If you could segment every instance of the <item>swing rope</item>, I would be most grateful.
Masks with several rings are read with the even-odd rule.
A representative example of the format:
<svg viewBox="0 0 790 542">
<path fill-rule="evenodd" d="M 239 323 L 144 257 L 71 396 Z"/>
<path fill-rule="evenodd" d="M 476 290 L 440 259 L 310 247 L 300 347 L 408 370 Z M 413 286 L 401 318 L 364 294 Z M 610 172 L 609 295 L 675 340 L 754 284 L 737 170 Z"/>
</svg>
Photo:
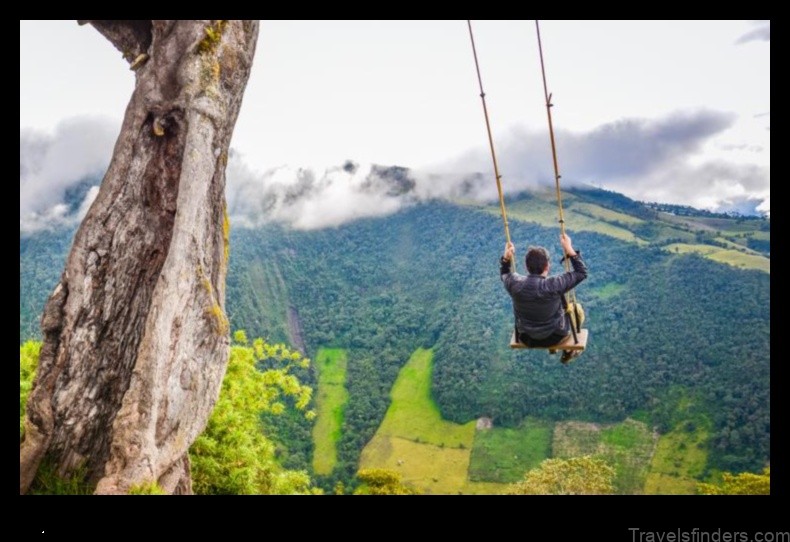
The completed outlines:
<svg viewBox="0 0 790 542">
<path fill-rule="evenodd" d="M 553 126 L 551 110 L 553 106 L 551 102 L 552 95 L 548 91 L 542 45 L 539 25 L 539 21 L 536 19 L 536 29 L 543 85 L 547 114 L 555 178 L 555 183 L 559 222 L 561 234 L 565 235 L 565 226 L 560 185 L 561 176 L 559 170 Z M 575 340 L 576 338 L 576 332 L 580 331 L 578 307 L 576 304 L 575 288 L 567 294 L 575 310 L 575 316 L 576 326 L 571 326 Z M 564 257 L 563 259 L 565 270 L 570 272 L 570 258 Z M 566 309 L 567 310 L 568 301 L 565 301 Z"/>
<path fill-rule="evenodd" d="M 501 176 L 496 155 L 481 73 L 472 29 L 471 20 L 467 20 L 470 38 L 486 126 L 489 145 L 494 171 L 499 200 L 500 210 L 504 226 L 506 241 L 511 242 L 508 220 L 501 182 Z M 536 19 L 536 26 L 544 93 L 546 104 L 555 178 L 555 186 L 560 228 L 561 234 L 565 235 L 565 226 L 560 185 L 560 177 L 551 111 L 551 95 L 548 91 L 539 25 Z M 578 306 L 576 304 L 575 289 L 569 292 L 568 296 L 574 308 L 576 325 L 570 325 L 575 343 L 578 343 L 577 332 L 580 331 Z M 563 259 L 565 270 L 570 272 L 570 258 L 564 257 Z M 564 295 L 562 299 L 566 312 L 568 311 L 569 302 Z M 512 264 L 515 271 L 515 258 Z"/>
<path fill-rule="evenodd" d="M 503 221 L 506 240 L 509 244 L 511 241 L 510 234 L 503 192 L 501 184 L 501 177 L 495 151 L 490 123 L 482 80 L 474 39 L 472 28 L 471 21 L 467 20 L 471 44 L 474 58 L 480 93 L 485 120 L 490 150 L 493 163 L 495 178 L 498 192 L 501 215 Z M 514 271 L 515 269 L 515 257 L 512 263 Z"/>
</svg>

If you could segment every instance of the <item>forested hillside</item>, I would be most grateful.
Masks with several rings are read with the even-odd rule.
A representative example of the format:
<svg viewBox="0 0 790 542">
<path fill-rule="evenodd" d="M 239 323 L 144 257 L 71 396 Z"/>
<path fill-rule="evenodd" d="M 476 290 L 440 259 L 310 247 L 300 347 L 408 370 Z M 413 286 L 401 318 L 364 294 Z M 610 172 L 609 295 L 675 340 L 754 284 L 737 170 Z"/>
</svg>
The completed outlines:
<svg viewBox="0 0 790 542">
<path fill-rule="evenodd" d="M 280 323 L 297 313 L 309 354 L 322 345 L 349 348 L 349 399 L 339 454 L 340 466 L 353 471 L 358 450 L 371 437 L 387 406 L 385 398 L 399 369 L 414 348 L 435 346 L 434 395 L 445 418 L 462 423 L 485 414 L 498 424 L 515 425 L 527 414 L 553 419 L 616 421 L 637 413 L 666 432 L 675 425 L 680 404 L 690 403 L 714 425 L 708 466 L 732 470 L 759 469 L 769 455 L 769 306 L 770 276 L 761 272 L 739 270 L 701 258 L 614 240 L 610 236 L 581 232 L 573 238 L 590 265 L 591 277 L 578 291 L 588 313 L 592 347 L 574 366 L 563 368 L 545 353 L 511 352 L 506 346 L 511 324 L 509 302 L 498 281 L 496 261 L 502 246 L 501 222 L 489 215 L 443 203 L 420 206 L 384 220 L 364 220 L 342 228 L 304 234 L 272 228 L 267 231 L 237 230 L 236 262 L 266 261 L 264 274 L 287 285 L 273 292 L 271 307 L 281 307 Z M 512 234 L 522 254 L 525 243 L 544 244 L 557 251 L 556 230 L 513 221 Z M 253 329 L 260 316 L 231 303 L 233 325 Z M 246 269 L 248 276 L 261 271 Z"/>
<path fill-rule="evenodd" d="M 376 431 L 389 405 L 388 394 L 400 369 L 418 347 L 434 349 L 433 395 L 445 419 L 461 423 L 486 415 L 498 426 L 517 426 L 527 415 L 550 420 L 621 421 L 629 416 L 649 422 L 664 433 L 688 418 L 711 426 L 707 469 L 760 471 L 769 459 L 770 427 L 770 275 L 762 271 L 740 269 L 652 242 L 640 242 L 588 228 L 577 232 L 571 214 L 567 227 L 588 265 L 591 277 L 576 291 L 586 310 L 591 337 L 585 355 L 566 367 L 544 352 L 511 351 L 506 345 L 512 328 L 511 304 L 498 278 L 498 259 L 504 244 L 501 220 L 487 209 L 428 202 L 384 218 L 360 220 L 337 228 L 308 232 L 292 231 L 273 225 L 255 230 L 232 228 L 227 307 L 232 326 L 273 342 L 289 342 L 313 358 L 320 348 L 343 348 L 347 355 L 346 384 L 348 394 L 334 472 L 320 479 L 326 487 L 355 475 L 360 452 Z M 37 313 L 62 270 L 62 258 L 71 233 L 41 234 L 20 241 L 20 340 L 35 333 Z M 604 230 L 620 219 L 623 231 L 666 232 L 668 222 L 651 218 L 657 211 L 644 209 L 640 215 L 613 206 L 579 195 L 575 205 Z M 521 272 L 526 244 L 549 246 L 554 269 L 560 269 L 557 229 L 521 220 L 530 217 L 530 198 L 514 202 L 511 231 Z M 301 416 L 271 420 L 282 459 L 292 468 L 310 468 L 311 455 L 310 425 Z M 300 375 L 301 379 L 315 385 L 315 373 Z"/>
</svg>

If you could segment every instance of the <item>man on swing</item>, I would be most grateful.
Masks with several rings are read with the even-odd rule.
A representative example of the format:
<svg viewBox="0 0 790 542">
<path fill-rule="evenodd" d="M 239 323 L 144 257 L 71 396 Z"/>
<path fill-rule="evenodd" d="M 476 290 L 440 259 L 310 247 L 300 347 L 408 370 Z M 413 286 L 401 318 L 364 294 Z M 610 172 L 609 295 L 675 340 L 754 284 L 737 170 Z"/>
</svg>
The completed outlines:
<svg viewBox="0 0 790 542">
<path fill-rule="evenodd" d="M 565 302 L 564 294 L 571 290 L 587 277 L 587 269 L 579 253 L 573 249 L 570 237 L 564 233 L 559 236 L 566 257 L 570 259 L 573 270 L 549 278 L 550 265 L 549 254 L 544 247 L 529 247 L 525 259 L 526 267 L 529 274 L 525 276 L 512 272 L 512 264 L 516 249 L 511 241 L 506 244 L 504 253 L 500 260 L 500 275 L 505 287 L 512 299 L 518 340 L 528 346 L 539 346 L 546 347 L 561 343 L 571 332 L 570 319 L 565 317 Z M 580 318 L 579 329 L 584 320 L 584 314 L 579 304 L 571 304 L 568 311 L 574 322 L 577 310 Z M 572 350 L 564 350 L 561 361 L 566 364 L 575 354 Z"/>
</svg>

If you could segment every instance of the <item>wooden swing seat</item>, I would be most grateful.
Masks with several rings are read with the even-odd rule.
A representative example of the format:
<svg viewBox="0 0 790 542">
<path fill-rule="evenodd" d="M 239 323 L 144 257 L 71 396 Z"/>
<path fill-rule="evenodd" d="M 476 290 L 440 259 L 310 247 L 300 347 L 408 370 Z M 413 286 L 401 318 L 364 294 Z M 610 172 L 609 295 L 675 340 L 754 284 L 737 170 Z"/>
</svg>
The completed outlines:
<svg viewBox="0 0 790 542">
<path fill-rule="evenodd" d="M 574 342 L 573 333 L 569 334 L 564 340 L 556 344 L 549 346 L 528 346 L 517 340 L 515 331 L 513 332 L 510 343 L 510 347 L 514 349 L 559 350 L 583 351 L 586 347 L 588 336 L 588 329 L 581 329 L 577 334 L 578 343 Z"/>
</svg>

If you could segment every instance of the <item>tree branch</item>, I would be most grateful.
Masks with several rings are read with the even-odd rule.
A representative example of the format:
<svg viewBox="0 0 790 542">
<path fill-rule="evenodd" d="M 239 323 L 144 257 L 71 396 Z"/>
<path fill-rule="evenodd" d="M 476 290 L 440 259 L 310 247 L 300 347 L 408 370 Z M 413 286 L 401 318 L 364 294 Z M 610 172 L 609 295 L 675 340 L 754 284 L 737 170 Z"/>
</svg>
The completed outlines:
<svg viewBox="0 0 790 542">
<path fill-rule="evenodd" d="M 152 38 L 152 20 L 77 20 L 80 25 L 90 23 L 118 49 L 128 61 L 132 61 L 139 55 L 146 52 L 151 44 Z"/>
</svg>

